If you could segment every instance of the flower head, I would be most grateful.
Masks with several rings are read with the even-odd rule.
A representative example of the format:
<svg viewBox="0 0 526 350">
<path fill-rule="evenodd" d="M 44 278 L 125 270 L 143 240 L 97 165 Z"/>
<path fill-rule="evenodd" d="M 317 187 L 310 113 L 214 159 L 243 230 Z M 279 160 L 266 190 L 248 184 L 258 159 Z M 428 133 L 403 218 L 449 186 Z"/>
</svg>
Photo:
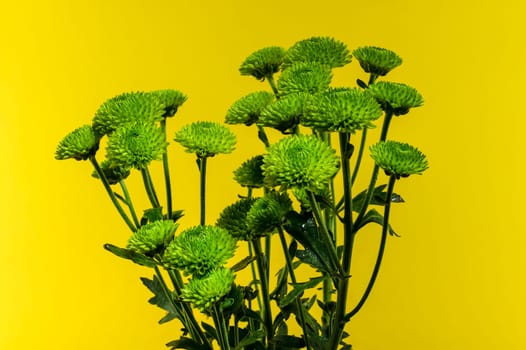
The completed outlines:
<svg viewBox="0 0 526 350">
<path fill-rule="evenodd" d="M 390 109 L 397 116 L 407 114 L 411 108 L 418 107 L 423 104 L 423 99 L 417 90 L 405 84 L 390 82 L 382 82 L 384 81 L 371 84 L 367 90 L 372 96 L 374 96 L 384 109 Z"/>
<path fill-rule="evenodd" d="M 143 122 L 153 123 L 162 120 L 165 113 L 165 106 L 156 94 L 141 92 L 131 92 L 119 95 L 108 100 L 101 105 L 95 114 L 93 121 L 93 128 L 98 135 L 108 135 L 120 127 L 128 123 Z"/>
<path fill-rule="evenodd" d="M 381 117 L 382 113 L 381 107 L 372 96 L 358 89 L 338 89 L 325 92 L 313 98 L 306 108 L 305 114 L 302 120 L 303 125 L 316 129 L 325 131 L 344 132 L 349 132 L 354 133 L 355 131 L 374 127 L 373 121 Z"/>
<path fill-rule="evenodd" d="M 186 152 L 191 153 L 196 153 L 199 158 L 210 157 L 220 153 L 230 153 L 234 150 L 236 142 L 236 137 L 229 129 L 219 123 L 208 121 L 198 121 L 187 125 L 180 129 L 175 135 L 174 140 L 186 148 Z"/>
<path fill-rule="evenodd" d="M 331 70 L 329 66 L 324 65 L 314 62 L 296 63 L 283 71 L 278 81 L 278 88 L 280 95 L 284 95 L 296 93 L 306 93 L 315 94 L 326 90 L 331 82 L 332 76 Z"/>
<path fill-rule="evenodd" d="M 339 168 L 339 162 L 335 151 L 329 146 L 318 138 L 311 136 L 295 135 L 281 140 L 268 148 L 268 153 L 264 158 L 264 162 L 262 167 L 265 178 L 265 182 L 270 186 L 275 186 L 296 187 L 305 188 L 314 192 L 325 187 L 330 179 L 336 174 Z"/>
<path fill-rule="evenodd" d="M 267 194 L 263 197 L 256 200 L 250 209 L 247 214 L 247 225 L 249 229 L 259 235 L 262 235 L 267 233 L 271 233 L 279 227 L 283 222 L 285 216 L 292 208 L 292 202 L 286 192 L 280 193 L 274 191 Z"/>
<path fill-rule="evenodd" d="M 249 126 L 257 121 L 261 113 L 261 111 L 275 99 L 274 94 L 266 91 L 258 91 L 245 96 L 235 102 L 229 109 L 225 118 L 225 123 L 230 124 L 244 124 Z"/>
<path fill-rule="evenodd" d="M 246 217 L 248 212 L 254 203 L 256 199 L 252 198 L 243 198 L 225 208 L 221 213 L 216 223 L 217 226 L 226 230 L 236 239 L 248 241 L 252 239 L 253 235 L 247 225 Z"/>
<path fill-rule="evenodd" d="M 241 166 L 234 171 L 234 180 L 239 184 L 244 187 L 257 188 L 264 187 L 264 180 L 263 173 L 261 167 L 263 163 L 263 155 L 258 155 L 247 160 L 241 164 Z"/>
<path fill-rule="evenodd" d="M 130 171 L 129 167 L 124 167 L 114 164 L 108 160 L 104 160 L 100 165 L 100 167 L 109 184 L 114 185 L 125 179 L 130 175 Z M 98 173 L 95 170 L 92 174 L 92 176 L 98 179 L 100 178 Z"/>
<path fill-rule="evenodd" d="M 413 174 L 420 174 L 428 168 L 428 163 L 424 154 L 416 148 L 408 144 L 395 141 L 383 141 L 375 144 L 370 147 L 371 155 L 377 165 L 385 171 L 388 176 L 393 175 L 397 177 L 406 177 Z"/>
<path fill-rule="evenodd" d="M 353 56 L 359 61 L 360 65 L 365 72 L 375 74 L 379 76 L 384 76 L 393 69 L 401 65 L 402 59 L 397 54 L 392 51 L 382 48 L 371 46 L 359 47 L 353 51 Z"/>
<path fill-rule="evenodd" d="M 298 42 L 288 49 L 283 65 L 286 68 L 297 63 L 304 62 L 315 62 L 330 67 L 330 68 L 341 67 L 351 62 L 351 56 L 348 49 L 345 44 L 331 37 L 313 37 Z"/>
<path fill-rule="evenodd" d="M 160 220 L 145 225 L 139 228 L 130 238 L 127 245 L 127 248 L 135 252 L 143 254 L 148 256 L 152 256 L 157 253 L 161 253 L 173 238 L 178 225 L 171 220 Z"/>
<path fill-rule="evenodd" d="M 228 231 L 219 227 L 211 226 L 197 226 L 184 231 L 172 241 L 166 250 L 164 256 L 164 261 L 168 266 L 183 269 L 185 274 L 199 277 L 207 274 L 211 271 L 225 264 L 227 260 L 233 256 L 236 248 L 236 241 Z"/>
<path fill-rule="evenodd" d="M 309 99 L 313 96 L 306 93 L 296 93 L 292 94 L 286 95 L 273 103 L 268 105 L 262 112 L 257 125 L 272 127 L 284 133 L 291 132 L 291 130 L 299 124 L 304 112 L 304 107 Z"/>
<path fill-rule="evenodd" d="M 144 169 L 154 160 L 158 160 L 166 150 L 168 144 L 165 140 L 163 132 L 153 124 L 143 122 L 141 123 L 127 124 L 115 130 L 109 137 L 107 148 L 107 159 L 115 166 L 123 168 L 129 168 Z"/>
<path fill-rule="evenodd" d="M 239 69 L 241 75 L 250 75 L 259 80 L 263 80 L 267 77 L 270 76 L 279 71 L 281 65 L 286 52 L 284 48 L 274 46 L 261 49 L 249 55 L 241 65 Z"/>
<path fill-rule="evenodd" d="M 187 96 L 181 92 L 177 90 L 171 89 L 166 89 L 162 90 L 156 90 L 149 93 L 153 95 L 163 104 L 164 108 L 164 112 L 163 117 L 170 117 L 174 116 L 180 106 L 187 100 Z"/>
<path fill-rule="evenodd" d="M 85 125 L 78 128 L 66 135 L 59 143 L 56 149 L 55 155 L 55 159 L 60 160 L 68 159 L 72 158 L 78 160 L 86 160 L 97 152 L 99 145 L 99 139 L 95 134 L 91 126 Z"/>
<path fill-rule="evenodd" d="M 181 293 L 182 300 L 191 303 L 202 312 L 209 313 L 214 305 L 230 292 L 235 276 L 231 270 L 227 268 L 219 268 L 212 271 L 206 276 L 199 278 L 194 277 L 182 288 Z"/>
</svg>

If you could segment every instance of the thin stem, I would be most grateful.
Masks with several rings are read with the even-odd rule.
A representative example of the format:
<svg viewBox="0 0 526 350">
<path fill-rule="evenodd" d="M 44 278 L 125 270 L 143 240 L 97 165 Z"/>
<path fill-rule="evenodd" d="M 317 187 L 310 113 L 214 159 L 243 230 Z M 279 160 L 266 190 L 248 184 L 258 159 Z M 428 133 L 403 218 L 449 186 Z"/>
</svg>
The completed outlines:
<svg viewBox="0 0 526 350">
<path fill-rule="evenodd" d="M 206 214 L 205 209 L 206 211 L 206 175 L 207 157 L 202 157 L 204 158 L 199 158 L 200 183 L 200 225 L 205 225 L 206 218 Z"/>
<path fill-rule="evenodd" d="M 276 85 L 273 75 L 274 74 L 270 74 L 266 76 L 266 78 L 272 90 L 276 97 L 277 98 L 279 98 L 279 92 Z"/>
<path fill-rule="evenodd" d="M 345 276 L 344 272 L 338 258 L 335 246 L 335 244 L 332 240 L 330 233 L 329 233 L 322 216 L 321 211 L 317 202 L 315 196 L 313 192 L 308 190 L 307 192 L 309 195 L 309 201 L 315 217 L 316 221 L 321 229 L 321 238 L 323 239 L 324 243 L 327 248 L 332 265 L 333 269 L 338 271 L 342 278 Z"/>
<path fill-rule="evenodd" d="M 144 167 L 146 168 L 141 169 L 141 173 L 146 192 L 151 203 L 154 208 L 159 208 L 160 206 L 154 187 L 148 167 Z"/>
<path fill-rule="evenodd" d="M 224 350 L 230 350 L 230 347 L 228 337 L 228 330 L 222 313 L 218 306 L 217 302 L 213 307 L 213 312 L 212 312 L 217 331 L 221 349 Z"/>
<path fill-rule="evenodd" d="M 138 229 L 141 226 L 135 211 L 134 207 L 133 202 L 130 195 L 124 180 L 121 180 L 119 183 L 120 185 L 126 200 L 126 203 L 128 207 L 135 225 Z"/>
<path fill-rule="evenodd" d="M 172 214 L 172 196 L 171 181 L 169 168 L 168 153 L 168 149 L 166 146 L 166 150 L 163 154 L 163 166 L 165 182 L 166 193 L 167 213 L 167 218 L 171 220 Z M 161 130 L 164 134 L 165 142 L 167 138 L 166 131 L 166 118 L 163 118 L 160 123 Z"/>
<path fill-rule="evenodd" d="M 260 140 L 262 141 L 266 148 L 267 148 L 271 145 L 270 144 L 268 140 L 268 137 L 264 129 L 261 125 L 257 125 L 258 131 L 258 135 Z"/>
<path fill-rule="evenodd" d="M 112 202 L 116 208 L 120 215 L 127 225 L 131 229 L 134 233 L 137 229 L 129 218 L 120 204 L 117 199 L 106 177 L 99 164 L 94 156 L 90 156 L 89 159 L 102 182 L 104 187 Z"/>
<path fill-rule="evenodd" d="M 349 134 L 340 132 L 339 136 L 341 157 L 342 159 L 342 171 L 344 199 L 344 248 L 342 261 L 342 265 L 344 272 L 344 278 L 340 279 L 338 287 L 338 294 L 335 317 L 333 323 L 333 330 L 335 333 L 331 337 L 328 349 L 336 349 L 341 340 L 345 323 L 344 319 L 349 285 L 349 279 L 354 241 L 352 210 L 351 175 L 350 169 L 349 146 Z"/>
<path fill-rule="evenodd" d="M 260 238 L 255 238 L 250 242 L 252 242 L 255 254 L 256 254 L 256 259 L 261 285 L 261 294 L 263 302 L 263 318 L 265 327 L 267 331 L 266 333 L 267 337 L 267 344 L 269 349 L 274 349 L 274 345 L 271 341 L 273 337 L 273 326 L 272 317 L 269 294 L 268 275 L 267 277 L 265 264 L 263 260 L 264 258 L 261 246 Z"/>
<path fill-rule="evenodd" d="M 259 289 L 260 289 L 257 284 L 255 284 L 257 300 L 258 304 L 259 310 L 262 310 L 262 303 Z M 250 264 L 251 268 L 252 278 L 253 281 L 256 281 L 257 279 L 254 261 L 253 260 Z M 249 256 L 252 257 L 254 256 L 252 245 L 252 244 L 249 243 L 248 246 L 249 252 Z"/>
<path fill-rule="evenodd" d="M 362 307 L 366 301 L 374 285 L 378 275 L 382 261 L 385 249 L 389 225 L 389 217 L 390 213 L 391 201 L 393 191 L 396 180 L 396 175 L 391 175 L 389 181 L 386 197 L 386 202 L 384 211 L 384 215 L 382 229 L 382 234 L 377 259 L 370 280 L 364 293 L 360 300 L 354 309 L 346 315 L 345 319 L 348 320 L 356 314 Z"/>
<path fill-rule="evenodd" d="M 356 178 L 360 167 L 363 154 L 365 146 L 367 134 L 367 130 L 365 127 L 362 131 L 361 139 L 356 161 L 351 179 L 351 184 L 354 184 Z"/>
</svg>

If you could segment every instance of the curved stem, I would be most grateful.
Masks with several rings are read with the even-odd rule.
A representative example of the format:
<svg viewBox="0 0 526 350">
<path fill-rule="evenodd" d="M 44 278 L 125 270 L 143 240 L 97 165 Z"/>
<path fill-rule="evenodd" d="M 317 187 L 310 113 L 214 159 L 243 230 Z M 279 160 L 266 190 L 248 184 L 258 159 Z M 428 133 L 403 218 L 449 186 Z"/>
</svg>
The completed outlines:
<svg viewBox="0 0 526 350">
<path fill-rule="evenodd" d="M 200 225 L 205 225 L 206 217 L 206 175 L 207 157 L 202 157 L 204 158 L 199 158 L 200 183 Z"/>
<path fill-rule="evenodd" d="M 159 208 L 160 206 L 154 187 L 148 167 L 144 167 L 146 168 L 141 169 L 141 173 L 146 192 L 151 203 L 154 208 Z"/>
<path fill-rule="evenodd" d="M 348 320 L 352 317 L 359 311 L 366 301 L 374 285 L 379 272 L 382 260 L 384 254 L 388 231 L 389 223 L 389 217 L 390 213 L 391 201 L 393 191 L 396 180 L 396 175 L 392 175 L 391 174 L 387 191 L 383 222 L 382 229 L 382 234 L 377 259 L 370 280 L 364 293 L 360 300 L 354 309 L 345 316 L 345 319 Z"/>
<path fill-rule="evenodd" d="M 168 152 L 167 146 L 163 156 L 163 166 L 165 182 L 166 192 L 167 214 L 167 218 L 171 220 L 172 214 L 172 194 L 170 173 L 169 169 Z M 160 123 L 161 129 L 164 135 L 165 141 L 167 140 L 166 131 L 166 118 L 163 118 Z"/>
<path fill-rule="evenodd" d="M 124 180 L 121 180 L 119 183 L 120 185 L 126 200 L 126 204 L 128 205 L 130 213 L 131 213 L 135 226 L 138 228 L 141 226 L 135 211 L 132 200 Z"/>
<path fill-rule="evenodd" d="M 94 156 L 90 156 L 89 159 L 102 182 L 104 187 L 112 202 L 116 208 L 120 215 L 132 232 L 135 232 L 137 229 L 129 218 L 120 204 L 117 199 L 106 177 L 99 164 Z"/>
<path fill-rule="evenodd" d="M 360 167 L 365 145 L 367 134 L 367 130 L 365 127 L 362 132 L 361 139 L 356 161 L 351 179 L 351 185 L 354 184 L 356 178 Z"/>
<path fill-rule="evenodd" d="M 272 90 L 276 97 L 277 98 L 279 98 L 279 92 L 276 85 L 273 75 L 274 74 L 270 74 L 266 76 L 266 78 Z"/>
<path fill-rule="evenodd" d="M 259 271 L 261 286 L 261 294 L 263 302 L 263 318 L 266 330 L 267 339 L 267 343 L 268 349 L 274 349 L 274 345 L 271 341 L 273 337 L 273 324 L 272 317 L 269 294 L 268 275 L 267 277 L 263 253 L 261 246 L 260 238 L 256 237 L 251 241 L 253 246 L 256 257 L 257 266 Z"/>
</svg>

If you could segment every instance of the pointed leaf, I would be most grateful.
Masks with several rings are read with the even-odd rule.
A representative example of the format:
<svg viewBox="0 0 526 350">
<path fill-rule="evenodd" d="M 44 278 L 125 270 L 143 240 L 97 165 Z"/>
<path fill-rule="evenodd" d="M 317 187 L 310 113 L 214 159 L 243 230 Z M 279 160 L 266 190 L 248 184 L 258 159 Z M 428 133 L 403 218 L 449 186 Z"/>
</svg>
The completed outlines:
<svg viewBox="0 0 526 350">
<path fill-rule="evenodd" d="M 172 296 L 167 296 L 157 276 L 154 276 L 151 280 L 147 278 L 141 278 L 142 283 L 155 295 L 147 301 L 151 304 L 155 305 L 168 312 L 168 314 L 161 319 L 159 323 L 164 323 L 175 318 L 180 318 L 180 314 L 176 309 L 172 301 L 169 298 Z"/>
<path fill-rule="evenodd" d="M 246 257 L 231 267 L 231 270 L 234 272 L 240 271 L 247 267 L 249 264 L 256 260 L 257 259 L 253 256 L 248 256 Z"/>
<path fill-rule="evenodd" d="M 272 339 L 272 343 L 274 343 L 277 347 L 277 349 L 289 348 L 290 349 L 298 349 L 302 348 L 306 346 L 305 341 L 301 338 L 295 336 L 287 335 L 277 335 Z"/>
<path fill-rule="evenodd" d="M 241 350 L 248 346 L 253 344 L 261 340 L 265 337 L 265 333 L 262 329 L 254 331 L 248 334 L 239 342 L 238 346 L 236 346 L 235 350 Z"/>
<path fill-rule="evenodd" d="M 171 348 L 171 350 L 177 349 L 198 350 L 206 350 L 207 348 L 205 345 L 201 344 L 190 338 L 185 337 L 181 337 L 180 339 L 172 341 L 166 344 L 166 346 Z"/>
<path fill-rule="evenodd" d="M 386 203 L 385 199 L 386 199 L 387 192 L 383 190 L 387 187 L 386 183 L 375 188 L 369 204 L 372 205 L 385 205 Z M 356 195 L 353 199 L 353 211 L 359 212 L 363 205 L 367 194 L 367 190 L 365 190 Z M 402 203 L 406 201 L 402 198 L 399 194 L 393 193 L 391 197 L 391 203 Z"/>
<path fill-rule="evenodd" d="M 370 223 L 375 223 L 381 226 L 383 226 L 384 217 L 379 212 L 374 209 L 370 209 L 366 214 L 361 221 L 358 227 L 355 228 L 355 232 L 358 232 L 358 230 Z M 390 226 L 392 225 L 388 225 L 389 234 L 393 236 L 401 237 L 394 231 L 394 229 Z"/>
<path fill-rule="evenodd" d="M 322 277 L 313 278 L 306 282 L 293 284 L 294 287 L 292 291 L 288 293 L 285 297 L 280 300 L 279 305 L 281 308 L 286 306 L 294 301 L 298 297 L 306 290 L 314 287 L 323 281 L 329 278 L 328 276 L 320 276 Z"/>
<path fill-rule="evenodd" d="M 139 265 L 153 268 L 157 265 L 154 260 L 146 256 L 127 249 L 118 247 L 111 244 L 105 244 L 103 248 L 117 256 L 125 259 L 130 260 Z"/>
</svg>

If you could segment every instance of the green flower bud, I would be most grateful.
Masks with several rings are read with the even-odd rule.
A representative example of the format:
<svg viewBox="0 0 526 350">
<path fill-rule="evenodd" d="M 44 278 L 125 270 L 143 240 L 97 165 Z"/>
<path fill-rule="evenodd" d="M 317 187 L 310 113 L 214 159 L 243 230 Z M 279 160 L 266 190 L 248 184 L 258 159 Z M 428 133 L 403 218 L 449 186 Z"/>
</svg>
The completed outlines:
<svg viewBox="0 0 526 350">
<path fill-rule="evenodd" d="M 299 123 L 304 113 L 304 107 L 309 99 L 313 96 L 306 93 L 297 93 L 284 96 L 275 102 L 267 106 L 262 112 L 257 125 L 274 128 L 284 133 L 290 133 Z"/>
<path fill-rule="evenodd" d="M 265 182 L 271 187 L 275 186 L 296 187 L 304 188 L 315 192 L 326 187 L 331 178 L 336 174 L 339 168 L 339 161 L 335 151 L 329 146 L 318 138 L 311 136 L 295 135 L 281 140 L 268 148 L 268 153 L 264 158 L 264 162 L 262 167 L 265 178 Z"/>
<path fill-rule="evenodd" d="M 248 212 L 254 203 L 256 199 L 252 198 L 243 198 L 223 209 L 216 223 L 217 226 L 226 230 L 236 239 L 248 241 L 253 238 L 252 232 L 248 229 L 246 218 Z"/>
<path fill-rule="evenodd" d="M 220 153 L 230 153 L 234 150 L 236 142 L 236 137 L 229 129 L 219 123 L 208 121 L 198 121 L 187 125 L 180 129 L 176 134 L 174 140 L 186 148 L 186 152 L 191 153 L 195 153 L 199 158 L 210 157 Z"/>
<path fill-rule="evenodd" d="M 392 51 L 382 48 L 370 46 L 366 46 L 358 48 L 353 51 L 353 56 L 359 61 L 360 65 L 365 72 L 380 76 L 384 76 L 393 69 L 401 65 L 402 59 L 397 54 Z"/>
<path fill-rule="evenodd" d="M 384 170 L 388 176 L 394 175 L 398 178 L 401 177 L 406 177 L 413 174 L 420 174 L 429 167 L 425 155 L 416 148 L 408 144 L 395 141 L 383 141 L 370 146 L 371 156 L 377 165 Z"/>
<path fill-rule="evenodd" d="M 114 185 L 127 178 L 130 174 L 129 168 L 125 168 L 116 165 L 105 159 L 100 165 L 100 167 L 110 185 Z M 98 179 L 100 178 L 98 173 L 95 170 L 92 174 L 92 176 Z"/>
<path fill-rule="evenodd" d="M 163 251 L 173 238 L 178 225 L 170 220 L 162 220 L 160 221 L 156 221 L 145 225 L 139 228 L 130 238 L 127 245 L 128 249 L 141 254 L 152 256 Z"/>
<path fill-rule="evenodd" d="M 78 128 L 71 132 L 62 139 L 57 146 L 55 154 L 55 159 L 60 160 L 68 159 L 72 158 L 78 160 L 85 160 L 92 156 L 97 152 L 99 145 L 99 140 L 96 136 L 91 126 L 85 125 Z"/>
<path fill-rule="evenodd" d="M 225 124 L 244 124 L 249 126 L 257 121 L 261 113 L 261 111 L 275 99 L 274 94 L 266 91 L 258 91 L 245 96 L 234 103 L 229 109 L 225 118 Z"/>
<path fill-rule="evenodd" d="M 225 264 L 227 260 L 233 256 L 236 248 L 236 241 L 232 235 L 227 231 L 219 227 L 211 226 L 197 226 L 184 231 L 171 242 L 165 252 L 163 260 L 167 266 L 174 268 L 182 269 L 186 275 L 192 275 L 198 277 L 206 275 L 211 271 Z"/>
<path fill-rule="evenodd" d="M 311 212 L 312 210 L 311 204 L 310 202 L 309 195 L 304 188 L 294 188 L 292 192 L 295 197 L 298 201 L 303 211 Z M 325 187 L 324 189 L 314 192 L 315 197 L 321 209 L 330 208 L 332 204 L 332 199 L 331 193 L 328 187 Z"/>
<path fill-rule="evenodd" d="M 372 96 L 374 96 L 381 105 L 384 110 L 390 110 L 397 116 L 407 114 L 411 108 L 418 107 L 423 104 L 423 99 L 417 90 L 407 85 L 401 83 L 387 82 L 382 82 L 371 84 L 367 90 Z"/>
<path fill-rule="evenodd" d="M 165 90 L 160 90 L 149 92 L 154 96 L 159 99 L 159 101 L 163 104 L 164 108 L 164 112 L 163 117 L 173 117 L 177 111 L 180 106 L 187 100 L 187 96 L 181 92 L 176 90 L 170 89 L 163 89 Z"/>
<path fill-rule="evenodd" d="M 259 235 L 263 235 L 267 233 L 272 233 L 283 223 L 285 215 L 292 210 L 292 202 L 286 192 L 280 193 L 274 191 L 267 194 L 263 197 L 256 200 L 248 212 L 246 217 L 247 223 L 247 227 L 253 232 Z"/>
<path fill-rule="evenodd" d="M 286 53 L 283 64 L 284 68 L 290 67 L 292 65 L 303 62 L 315 62 L 332 68 L 341 67 L 351 62 L 352 58 L 348 49 L 345 44 L 330 37 L 313 37 L 295 43 Z"/>
<path fill-rule="evenodd" d="M 348 88 L 350 89 L 340 89 L 330 90 L 319 95 L 312 99 L 306 107 L 304 118 L 301 120 L 303 125 L 319 130 L 337 132 L 347 132 L 354 133 L 355 131 L 374 127 L 373 121 L 381 117 L 382 111 L 380 106 L 372 96 L 366 93 L 361 90 Z"/>
<path fill-rule="evenodd" d="M 264 178 L 263 173 L 261 167 L 263 163 L 263 155 L 259 155 L 249 159 L 241 164 L 241 166 L 234 171 L 234 180 L 243 187 L 258 188 L 264 187 Z"/>
<path fill-rule="evenodd" d="M 306 93 L 315 94 L 327 90 L 332 80 L 332 75 L 330 67 L 314 62 L 308 62 L 295 64 L 284 70 L 278 80 L 278 89 L 281 96 L 296 93 Z"/>
<path fill-rule="evenodd" d="M 264 80 L 266 77 L 271 76 L 279 70 L 286 52 L 283 48 L 274 46 L 272 47 L 267 47 L 259 50 L 249 55 L 241 65 L 239 69 L 241 75 L 250 75 L 259 80 Z"/>
<path fill-rule="evenodd" d="M 159 128 L 152 124 L 143 122 L 124 125 L 112 133 L 109 138 L 107 148 L 107 159 L 115 166 L 126 168 L 144 169 L 154 160 L 158 160 L 166 150 L 168 144 L 163 133 Z"/>
<path fill-rule="evenodd" d="M 165 112 L 165 106 L 155 94 L 142 92 L 132 92 L 119 95 L 108 100 L 101 105 L 95 114 L 93 121 L 93 128 L 98 135 L 108 135 L 125 124 L 140 122 L 154 123 L 163 119 Z"/>
<path fill-rule="evenodd" d="M 193 278 L 181 289 L 181 297 L 183 301 L 192 303 L 194 307 L 205 313 L 210 313 L 213 306 L 229 293 L 232 287 L 235 277 L 234 273 L 230 269 L 224 268 L 219 268 L 212 271 L 206 276 L 199 278 Z"/>
</svg>

